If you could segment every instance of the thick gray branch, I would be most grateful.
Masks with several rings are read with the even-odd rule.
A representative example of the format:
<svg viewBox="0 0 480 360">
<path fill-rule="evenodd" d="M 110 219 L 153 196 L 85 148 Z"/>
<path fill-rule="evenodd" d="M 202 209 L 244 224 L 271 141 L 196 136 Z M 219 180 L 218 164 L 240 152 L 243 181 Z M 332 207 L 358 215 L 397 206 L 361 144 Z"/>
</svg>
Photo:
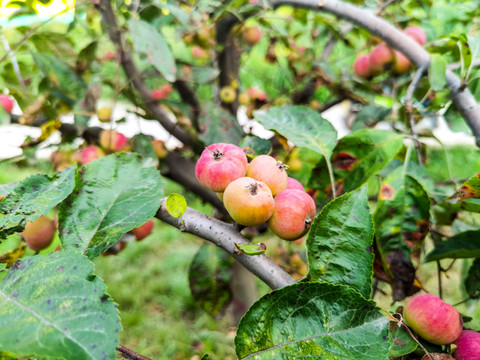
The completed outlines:
<svg viewBox="0 0 480 360">
<path fill-rule="evenodd" d="M 248 240 L 236 230 L 235 226 L 221 221 L 195 210 L 188 208 L 181 218 L 173 218 L 166 209 L 166 198 L 162 200 L 162 204 L 156 215 L 157 218 L 186 232 L 196 235 L 213 243 L 231 255 L 248 270 L 258 277 L 273 289 L 281 288 L 288 285 L 292 284 L 296 281 L 271 259 L 265 255 L 260 255 L 250 256 L 243 254 L 237 254 L 234 243 L 241 244 L 249 244 Z"/>
<path fill-rule="evenodd" d="M 327 12 L 349 21 L 367 30 L 372 34 L 382 39 L 392 47 L 401 52 L 411 60 L 418 68 L 423 67 L 429 67 L 430 59 L 428 52 L 411 38 L 388 22 L 374 15 L 372 11 L 360 8 L 351 4 L 337 0 L 271 0 L 271 6 L 276 7 L 284 5 L 290 5 L 296 7 L 302 7 Z M 468 89 L 463 89 L 460 79 L 450 70 L 447 70 L 446 77 L 447 83 L 447 87 L 451 92 L 451 96 L 454 104 L 467 122 L 473 133 L 476 139 L 477 145 L 480 146 L 480 107 L 473 96 Z"/>
</svg>

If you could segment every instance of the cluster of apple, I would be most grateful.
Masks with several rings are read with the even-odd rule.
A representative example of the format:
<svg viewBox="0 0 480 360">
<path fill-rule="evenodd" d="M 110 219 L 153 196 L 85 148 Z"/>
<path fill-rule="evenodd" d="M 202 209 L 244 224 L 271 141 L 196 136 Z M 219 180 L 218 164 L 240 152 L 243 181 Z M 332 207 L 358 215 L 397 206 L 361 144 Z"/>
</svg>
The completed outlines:
<svg viewBox="0 0 480 360">
<path fill-rule="evenodd" d="M 269 155 L 260 155 L 254 158 L 250 163 L 242 149 L 236 145 L 223 143 L 217 143 L 208 146 L 202 153 L 196 164 L 195 170 L 196 176 L 201 185 L 217 193 L 233 220 L 244 226 L 258 226 L 268 221 L 269 228 L 279 237 L 286 240 L 296 240 L 307 233 L 316 215 L 316 209 L 314 201 L 305 191 L 301 183 L 287 175 L 286 166 Z"/>
<path fill-rule="evenodd" d="M 480 359 L 480 333 L 469 330 L 463 330 L 463 322 L 460 313 L 452 306 L 446 303 L 440 298 L 432 294 L 427 293 L 414 296 L 407 301 L 403 310 L 404 317 L 408 325 L 420 336 L 424 339 L 433 344 L 440 345 L 447 345 L 455 343 L 456 347 L 456 360 L 471 360 Z"/>
<path fill-rule="evenodd" d="M 378 75 L 384 71 L 391 70 L 397 74 L 404 74 L 411 70 L 412 64 L 407 57 L 400 52 L 392 49 L 384 43 L 380 43 L 373 49 L 371 53 L 365 55 L 361 55 L 356 58 L 353 65 L 354 73 L 359 77 L 368 79 L 369 78 Z M 415 40 L 415 41 L 422 46 L 426 43 L 427 37 L 425 31 L 421 28 L 417 26 L 411 26 L 404 29 L 403 32 Z"/>
</svg>

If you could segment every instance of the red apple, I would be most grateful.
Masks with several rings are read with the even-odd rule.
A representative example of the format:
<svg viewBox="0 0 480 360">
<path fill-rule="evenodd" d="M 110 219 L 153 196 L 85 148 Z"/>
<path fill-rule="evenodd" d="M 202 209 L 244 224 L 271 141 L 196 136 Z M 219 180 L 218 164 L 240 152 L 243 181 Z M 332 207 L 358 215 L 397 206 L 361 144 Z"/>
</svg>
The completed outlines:
<svg viewBox="0 0 480 360">
<path fill-rule="evenodd" d="M 147 221 L 147 222 L 140 226 L 131 230 L 135 237 L 137 241 L 143 240 L 146 237 L 153 231 L 154 223 L 153 219 L 151 219 Z"/>
<path fill-rule="evenodd" d="M 457 348 L 455 354 L 456 360 L 480 360 L 480 333 L 474 331 L 468 330 L 463 330 L 460 336 L 456 341 Z"/>
<path fill-rule="evenodd" d="M 102 149 L 94 145 L 90 145 L 82 149 L 80 149 L 73 155 L 72 159 L 82 164 L 83 165 L 91 162 L 104 156 L 105 156 L 105 154 Z"/>
<path fill-rule="evenodd" d="M 287 180 L 287 188 L 285 189 L 295 189 L 300 190 L 305 192 L 305 190 L 303 186 L 299 181 L 294 178 L 290 177 L 288 177 Z"/>
<path fill-rule="evenodd" d="M 422 46 L 426 43 L 427 39 L 426 33 L 425 32 L 421 27 L 415 26 L 411 26 L 404 29 L 404 33 L 411 37 L 418 43 Z"/>
<path fill-rule="evenodd" d="M 195 59 L 203 60 L 203 61 L 209 58 L 210 56 L 210 52 L 197 45 L 196 45 L 192 47 L 191 51 L 192 57 L 197 58 Z"/>
<path fill-rule="evenodd" d="M 265 183 L 269 186 L 274 196 L 287 188 L 288 176 L 284 164 L 278 161 L 272 157 L 267 155 L 260 155 L 253 159 L 248 166 L 246 176 Z"/>
<path fill-rule="evenodd" d="M 26 224 L 25 229 L 21 234 L 25 240 L 28 247 L 33 250 L 38 251 L 42 250 L 48 247 L 51 243 L 53 239 L 55 231 L 55 226 L 53 221 L 46 216 L 43 215 L 33 221 Z"/>
<path fill-rule="evenodd" d="M 159 100 L 164 99 L 169 97 L 173 90 L 172 85 L 168 84 L 165 84 L 160 87 L 161 88 L 155 89 L 152 93 L 152 98 L 156 100 Z"/>
<path fill-rule="evenodd" d="M 261 40 L 262 34 L 261 29 L 257 26 L 251 26 L 247 27 L 247 26 L 243 28 L 242 37 L 243 35 L 243 40 L 248 44 L 252 46 L 256 44 Z"/>
<path fill-rule="evenodd" d="M 215 192 L 223 192 L 227 186 L 233 181 L 241 177 L 244 177 L 247 171 L 248 161 L 246 156 L 242 149 L 236 145 L 223 143 L 217 143 L 208 146 L 202 153 L 195 167 L 195 173 L 198 180 L 202 186 Z"/>
<path fill-rule="evenodd" d="M 14 102 L 12 98 L 10 96 L 6 95 L 0 94 L 0 106 L 2 106 L 9 115 L 11 113 L 14 106 Z"/>
<path fill-rule="evenodd" d="M 266 222 L 271 216 L 274 210 L 275 203 L 270 188 L 264 183 L 253 179 L 249 177 L 241 177 L 230 183 L 225 190 L 223 194 L 223 201 L 226 209 L 232 218 L 234 220 L 240 224 L 246 226 L 257 226 Z"/>
<path fill-rule="evenodd" d="M 388 67 L 392 64 L 394 60 L 394 56 L 392 50 L 386 44 L 382 43 L 375 47 L 372 51 L 369 56 L 369 65 L 372 75 L 376 75 L 388 69 Z"/>
<path fill-rule="evenodd" d="M 117 53 L 111 50 L 107 50 L 106 52 L 105 50 L 104 56 L 103 56 L 105 60 L 110 61 L 118 59 L 117 58 Z"/>
<path fill-rule="evenodd" d="M 250 98 L 251 99 L 255 100 L 264 101 L 266 100 L 266 93 L 263 91 L 255 87 L 254 88 L 250 88 L 247 90 L 247 94 Z"/>
<path fill-rule="evenodd" d="M 369 55 L 359 55 L 355 60 L 353 66 L 354 72 L 358 77 L 365 78 L 369 78 L 372 74 L 371 75 L 370 64 Z"/>
<path fill-rule="evenodd" d="M 424 339 L 434 344 L 441 345 L 451 344 L 458 339 L 462 331 L 463 323 L 459 312 L 452 306 L 446 303 L 438 297 L 432 294 L 427 293 L 414 296 L 407 301 L 403 311 L 404 317 L 408 325 L 420 336 Z"/>
<path fill-rule="evenodd" d="M 275 197 L 275 209 L 268 223 L 271 230 L 279 237 L 286 240 L 295 240 L 301 237 L 307 233 L 316 215 L 316 208 L 313 199 L 305 191 L 294 189 L 288 189 L 278 193 Z"/>
<path fill-rule="evenodd" d="M 100 141 L 100 146 L 108 152 L 118 152 L 124 150 L 127 146 L 128 142 L 128 138 L 126 138 L 123 134 L 119 133 L 114 130 L 103 130 L 100 134 L 99 143 Z"/>
</svg>

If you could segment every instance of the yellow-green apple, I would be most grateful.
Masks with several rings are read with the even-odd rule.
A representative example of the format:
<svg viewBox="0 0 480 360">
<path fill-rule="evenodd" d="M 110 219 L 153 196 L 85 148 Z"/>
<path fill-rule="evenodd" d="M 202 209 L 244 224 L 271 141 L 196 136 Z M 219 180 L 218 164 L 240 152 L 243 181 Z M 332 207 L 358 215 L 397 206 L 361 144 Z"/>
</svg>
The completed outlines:
<svg viewBox="0 0 480 360">
<path fill-rule="evenodd" d="M 252 46 L 256 44 L 261 40 L 262 34 L 261 29 L 257 26 L 245 26 L 243 29 L 242 34 L 244 41 L 248 44 Z"/>
<path fill-rule="evenodd" d="M 480 360 L 480 333 L 474 331 L 468 330 L 463 330 L 460 336 L 456 341 L 456 345 L 457 347 L 455 355 L 456 360 Z"/>
<path fill-rule="evenodd" d="M 161 159 L 165 158 L 167 156 L 168 152 L 165 147 L 165 145 L 163 141 L 161 140 L 152 140 L 152 145 L 154 149 L 156 156 Z"/>
<path fill-rule="evenodd" d="M 353 66 L 354 73 L 359 77 L 364 78 L 369 78 L 372 74 L 371 75 L 369 56 L 371 55 L 359 55 L 355 60 Z"/>
<path fill-rule="evenodd" d="M 381 43 L 375 47 L 372 51 L 369 56 L 369 67 L 372 75 L 378 75 L 383 71 L 388 69 L 392 65 L 394 58 L 393 52 L 390 47 L 383 43 Z"/>
<path fill-rule="evenodd" d="M 393 72 L 398 74 L 402 74 L 406 73 L 410 71 L 412 67 L 412 64 L 408 58 L 402 53 L 396 50 L 394 50 L 394 59 Z"/>
<path fill-rule="evenodd" d="M 434 344 L 441 345 L 451 344 L 458 339 L 462 331 L 463 323 L 459 312 L 452 306 L 446 303 L 440 298 L 432 294 L 427 293 L 414 296 L 407 301 L 403 310 L 404 317 L 408 325 L 420 336 L 424 339 Z"/>
<path fill-rule="evenodd" d="M 223 103 L 232 103 L 236 98 L 236 92 L 234 88 L 230 86 L 225 86 L 221 88 L 219 94 L 220 98 Z"/>
<path fill-rule="evenodd" d="M 304 191 L 296 189 L 287 189 L 277 194 L 274 199 L 275 203 L 275 209 L 268 223 L 270 229 L 279 237 L 286 240 L 295 240 L 301 237 L 307 233 L 316 215 L 316 209 L 315 204 L 311 196 Z"/>
<path fill-rule="evenodd" d="M 223 194 L 223 201 L 226 209 L 232 218 L 234 220 L 240 224 L 246 226 L 257 226 L 266 222 L 271 216 L 274 210 L 275 203 L 270 188 L 264 183 L 249 177 L 241 177 L 230 183 L 226 188 Z"/>
<path fill-rule="evenodd" d="M 146 237 L 152 232 L 154 227 L 154 223 L 153 219 L 150 219 L 142 225 L 131 230 L 131 231 L 134 235 L 137 241 L 143 240 Z"/>
<path fill-rule="evenodd" d="M 427 39 L 426 33 L 425 32 L 421 27 L 415 26 L 409 26 L 403 30 L 404 33 L 411 37 L 418 43 L 422 46 L 426 43 Z"/>
<path fill-rule="evenodd" d="M 12 111 L 14 104 L 13 100 L 10 96 L 2 94 L 0 94 L 0 106 L 2 106 L 7 113 L 10 114 Z"/>
<path fill-rule="evenodd" d="M 215 192 L 223 192 L 227 186 L 233 181 L 237 179 L 245 176 L 247 170 L 248 162 L 246 155 L 241 148 L 233 144 L 219 143 L 214 143 L 205 148 L 195 166 L 195 173 L 198 180 L 202 186 Z"/>
<path fill-rule="evenodd" d="M 296 189 L 305 192 L 305 190 L 303 186 L 297 179 L 290 177 L 288 177 L 287 180 L 287 185 L 286 189 Z"/>
<path fill-rule="evenodd" d="M 48 247 L 51 243 L 53 239 L 55 231 L 55 226 L 53 221 L 43 214 L 32 222 L 27 223 L 24 230 L 21 234 L 25 241 L 28 247 L 33 250 L 38 251 L 42 250 Z"/>
<path fill-rule="evenodd" d="M 112 108 L 108 107 L 102 107 L 97 110 L 97 116 L 99 121 L 102 122 L 110 122 L 112 114 Z"/>
<path fill-rule="evenodd" d="M 286 166 L 281 162 L 268 155 L 260 155 L 253 159 L 248 166 L 246 176 L 265 183 L 268 185 L 272 192 L 273 196 L 275 196 L 280 192 L 286 189 L 288 180 L 288 176 L 286 170 Z"/>
<path fill-rule="evenodd" d="M 126 138 L 123 134 L 119 133 L 114 130 L 108 129 L 109 130 L 104 130 L 100 132 L 99 142 L 101 147 L 108 152 L 118 152 L 124 150 L 127 146 L 128 142 L 128 138 Z"/>
</svg>

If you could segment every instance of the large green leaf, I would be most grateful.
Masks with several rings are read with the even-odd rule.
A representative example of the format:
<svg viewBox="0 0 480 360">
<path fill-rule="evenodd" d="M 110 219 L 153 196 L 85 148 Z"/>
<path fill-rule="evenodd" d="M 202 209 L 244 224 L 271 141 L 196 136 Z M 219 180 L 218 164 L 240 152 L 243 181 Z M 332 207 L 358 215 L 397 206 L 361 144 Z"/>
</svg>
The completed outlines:
<svg viewBox="0 0 480 360">
<path fill-rule="evenodd" d="M 370 296 L 372 289 L 373 263 L 373 254 L 372 247 L 374 231 L 372 217 L 368 208 L 367 185 L 362 188 L 335 199 L 325 206 L 315 220 L 309 233 L 307 241 L 309 273 L 312 281 L 327 282 L 334 284 L 344 284 L 352 287 L 366 297 Z"/>
<path fill-rule="evenodd" d="M 460 233 L 437 245 L 426 257 L 424 261 L 426 262 L 438 260 L 446 258 L 471 258 L 480 257 L 480 230 L 471 230 Z"/>
<path fill-rule="evenodd" d="M 231 266 L 234 260 L 227 253 L 215 246 L 205 242 L 196 253 L 189 270 L 189 283 L 192 294 L 197 304 L 213 317 L 224 311 L 232 299 L 232 294 L 230 289 L 231 273 Z"/>
<path fill-rule="evenodd" d="M 4 200 L 0 202 L 0 211 L 4 216 L 0 218 L 0 239 L 4 238 L 13 233 L 23 231 L 27 221 L 32 221 L 41 216 L 46 214 L 55 206 L 66 198 L 72 191 L 74 187 L 74 172 L 77 165 L 74 165 L 62 172 L 58 172 L 51 176 L 40 174 L 33 175 L 14 185 L 4 187 L 2 191 L 0 187 L 0 195 L 6 196 Z"/>
<path fill-rule="evenodd" d="M 175 81 L 176 68 L 175 61 L 170 48 L 163 36 L 155 27 L 141 20 L 130 19 L 128 22 L 130 31 L 133 37 L 133 41 L 135 49 L 138 53 L 145 54 L 148 60 L 165 78 L 167 80 L 171 82 Z"/>
<path fill-rule="evenodd" d="M 213 103 L 210 102 L 203 104 L 203 110 L 200 116 L 200 121 L 203 129 L 205 129 L 199 137 L 205 144 L 210 144 L 222 142 L 226 142 L 238 145 L 245 134 L 242 127 L 239 124 L 235 116 L 234 116 L 229 112 Z"/>
<path fill-rule="evenodd" d="M 249 310 L 240 322 L 235 340 L 236 353 L 240 359 L 310 359 L 343 360 L 349 359 L 362 360 L 386 360 L 391 342 L 388 331 L 389 321 L 380 311 L 372 300 L 367 300 L 352 288 L 324 283 L 298 283 L 275 291 L 258 300 Z"/>
<path fill-rule="evenodd" d="M 475 299 L 480 298 L 480 257 L 475 259 L 473 263 L 469 269 L 468 274 L 464 281 L 465 288 L 470 298 Z"/>
<path fill-rule="evenodd" d="M 297 106 L 284 106 L 282 107 L 274 107 L 267 110 L 259 110 L 254 112 L 254 118 L 260 122 L 267 129 L 274 130 L 288 139 L 298 146 L 308 148 L 321 154 L 325 157 L 329 158 L 337 140 L 337 133 L 333 126 L 317 112 L 307 107 Z"/>
<path fill-rule="evenodd" d="M 123 234 L 143 224 L 154 216 L 160 206 L 163 193 L 163 187 L 158 170 L 152 167 L 144 168 L 141 156 L 133 153 L 120 153 L 104 157 L 84 166 L 76 175 L 76 184 L 74 192 L 61 204 L 59 214 L 59 234 L 61 239 L 62 247 L 86 254 L 90 258 L 94 258 L 115 244 Z"/>
<path fill-rule="evenodd" d="M 389 353 L 389 357 L 397 358 L 411 353 L 419 346 L 412 338 L 410 334 L 405 330 L 404 326 L 398 327 L 395 322 L 390 322 L 390 333 L 392 337 L 392 341 Z"/>
<path fill-rule="evenodd" d="M 69 359 L 114 359 L 115 349 L 118 344 L 118 333 L 121 329 L 116 305 L 106 292 L 106 288 L 101 279 L 93 275 L 93 263 L 83 256 L 72 252 L 61 251 L 45 255 L 38 255 L 17 261 L 0 284 L 0 349 L 19 355 L 27 355 L 31 354 Z"/>
</svg>

